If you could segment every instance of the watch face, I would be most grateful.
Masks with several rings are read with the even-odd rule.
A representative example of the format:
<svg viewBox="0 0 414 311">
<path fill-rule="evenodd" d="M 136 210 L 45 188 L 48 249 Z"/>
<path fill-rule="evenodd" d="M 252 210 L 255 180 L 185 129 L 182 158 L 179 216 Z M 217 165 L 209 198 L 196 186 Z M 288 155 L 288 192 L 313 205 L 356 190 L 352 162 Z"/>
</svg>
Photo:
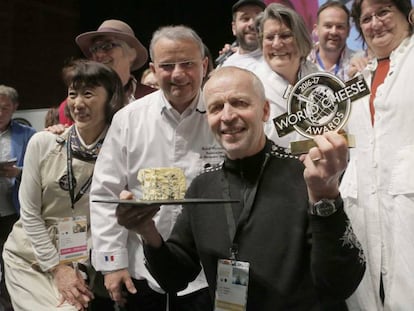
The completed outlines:
<svg viewBox="0 0 414 311">
<path fill-rule="evenodd" d="M 316 209 L 316 214 L 319 216 L 326 217 L 331 215 L 336 212 L 336 207 L 334 203 L 330 200 L 323 200 L 314 205 Z"/>
<path fill-rule="evenodd" d="M 330 205 L 324 204 L 319 207 L 319 212 L 320 216 L 328 216 L 335 212 L 335 208 L 334 207 Z"/>
</svg>

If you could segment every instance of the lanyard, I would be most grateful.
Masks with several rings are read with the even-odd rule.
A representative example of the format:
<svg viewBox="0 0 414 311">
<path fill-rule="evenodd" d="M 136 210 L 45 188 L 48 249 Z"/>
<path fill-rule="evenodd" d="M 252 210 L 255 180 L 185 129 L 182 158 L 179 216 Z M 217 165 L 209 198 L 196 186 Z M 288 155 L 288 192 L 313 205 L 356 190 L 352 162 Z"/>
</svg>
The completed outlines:
<svg viewBox="0 0 414 311">
<path fill-rule="evenodd" d="M 317 61 L 320 67 L 325 71 L 326 69 L 321 59 L 320 58 L 319 54 L 317 51 L 316 54 Z M 335 65 L 334 72 L 335 76 L 336 75 L 338 74 L 340 67 L 339 69 L 340 57 Z"/>
<path fill-rule="evenodd" d="M 72 164 L 73 159 L 71 147 L 71 134 L 70 132 L 68 137 L 67 152 L 67 158 L 68 184 L 71 201 L 71 206 L 72 210 L 74 210 L 74 206 L 76 202 L 80 200 L 81 198 L 86 192 L 90 185 L 92 181 L 92 173 L 89 177 L 85 183 L 81 188 L 76 196 L 75 195 L 75 181 Z M 75 127 L 72 127 L 71 131 L 73 131 Z"/>
<path fill-rule="evenodd" d="M 266 152 L 265 158 L 261 167 L 260 172 L 254 185 L 250 191 L 245 191 L 243 199 L 243 205 L 244 207 L 240 215 L 240 220 L 239 218 L 238 224 L 244 224 L 249 216 L 253 206 L 254 199 L 256 195 L 259 182 L 264 171 L 264 169 L 270 157 L 270 155 Z M 235 260 L 238 252 L 238 244 L 234 242 L 237 232 L 240 226 L 236 226 L 236 224 L 231 204 L 229 202 L 224 204 L 226 215 L 226 221 L 227 219 L 229 237 L 232 244 L 230 250 L 230 259 Z M 230 189 L 228 180 L 226 174 L 222 168 L 224 187 L 223 185 L 222 192 L 223 198 L 230 201 Z"/>
</svg>

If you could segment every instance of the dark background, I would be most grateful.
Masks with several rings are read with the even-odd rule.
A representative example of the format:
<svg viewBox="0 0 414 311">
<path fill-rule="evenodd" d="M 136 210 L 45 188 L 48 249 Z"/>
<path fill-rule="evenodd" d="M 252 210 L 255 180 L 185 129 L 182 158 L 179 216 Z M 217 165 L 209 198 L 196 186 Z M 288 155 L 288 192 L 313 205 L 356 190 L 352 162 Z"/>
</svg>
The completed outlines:
<svg viewBox="0 0 414 311">
<path fill-rule="evenodd" d="M 20 96 L 20 109 L 27 109 L 46 108 L 58 105 L 66 95 L 66 91 L 61 80 L 60 71 L 65 61 L 71 57 L 78 57 L 82 55 L 74 40 L 77 35 L 83 32 L 96 30 L 105 19 L 119 19 L 124 21 L 132 27 L 139 40 L 148 48 L 152 33 L 159 27 L 164 25 L 183 24 L 191 27 L 197 31 L 211 51 L 213 58 L 216 58 L 223 44 L 234 40 L 231 30 L 231 7 L 237 0 L 210 0 L 206 1 L 176 0 L 116 0 L 111 2 L 104 0 L 0 0 L 0 83 L 16 88 Z M 133 73 L 139 79 L 142 69 Z"/>
</svg>

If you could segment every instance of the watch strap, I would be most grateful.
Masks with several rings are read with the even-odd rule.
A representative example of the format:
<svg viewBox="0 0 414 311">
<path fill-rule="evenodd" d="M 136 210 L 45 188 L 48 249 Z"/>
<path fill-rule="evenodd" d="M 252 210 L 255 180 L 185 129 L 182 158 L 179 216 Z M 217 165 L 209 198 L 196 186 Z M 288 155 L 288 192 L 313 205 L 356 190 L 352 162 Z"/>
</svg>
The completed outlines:
<svg viewBox="0 0 414 311">
<path fill-rule="evenodd" d="M 323 217 L 327 217 L 337 212 L 338 209 L 342 207 L 343 203 L 342 198 L 339 193 L 339 195 L 334 199 L 322 199 L 315 203 L 314 204 L 310 203 L 309 206 L 308 213 L 311 215 Z"/>
</svg>

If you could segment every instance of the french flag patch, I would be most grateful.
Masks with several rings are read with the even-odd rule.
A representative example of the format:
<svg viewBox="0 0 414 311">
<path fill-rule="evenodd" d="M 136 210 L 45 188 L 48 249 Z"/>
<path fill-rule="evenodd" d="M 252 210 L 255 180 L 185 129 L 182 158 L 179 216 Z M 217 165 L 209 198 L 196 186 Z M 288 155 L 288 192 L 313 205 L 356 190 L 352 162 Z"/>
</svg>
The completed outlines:
<svg viewBox="0 0 414 311">
<path fill-rule="evenodd" d="M 104 256 L 105 258 L 105 262 L 113 262 L 115 258 L 114 258 L 113 254 L 112 256 Z"/>
</svg>

